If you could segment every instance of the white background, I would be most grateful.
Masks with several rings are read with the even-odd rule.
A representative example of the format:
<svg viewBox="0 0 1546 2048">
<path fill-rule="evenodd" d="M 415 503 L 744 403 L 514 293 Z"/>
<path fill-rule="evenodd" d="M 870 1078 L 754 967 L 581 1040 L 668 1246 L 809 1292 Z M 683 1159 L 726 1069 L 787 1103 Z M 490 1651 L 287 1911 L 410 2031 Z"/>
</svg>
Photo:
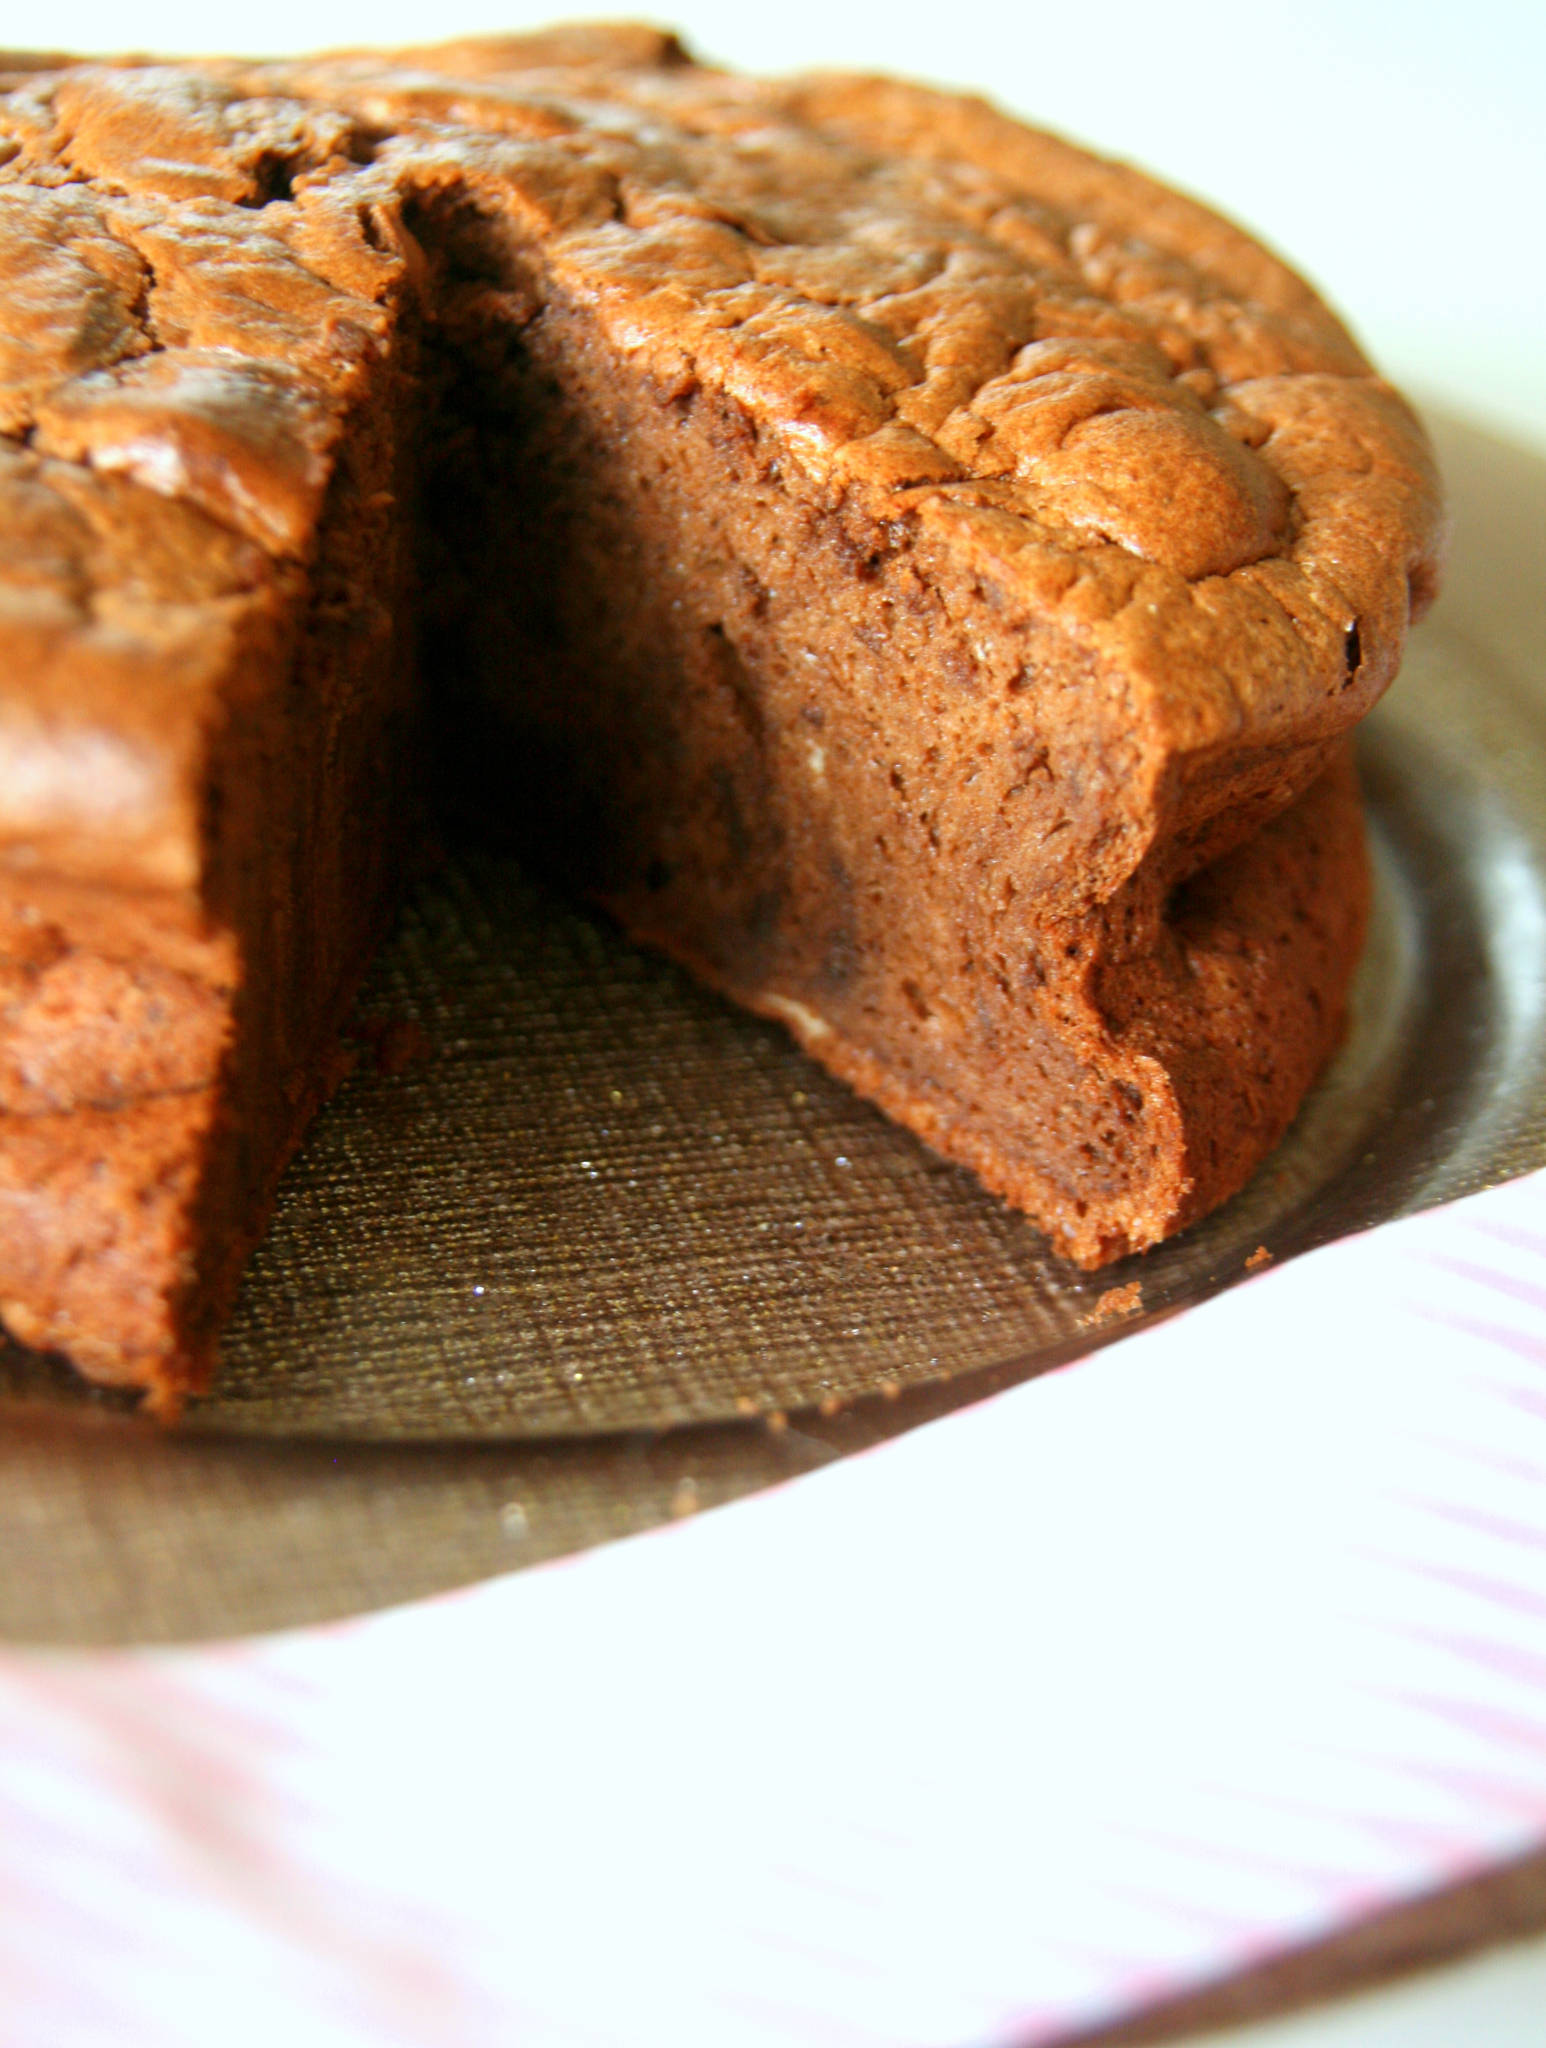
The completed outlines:
<svg viewBox="0 0 1546 2048">
<path fill-rule="evenodd" d="M 967 86 L 1113 154 L 1128 156 L 1233 213 L 1319 281 L 1393 378 L 1460 414 L 1546 446 L 1546 0 L 1293 0 L 1291 5 L 1252 5 L 1250 0 L 1100 0 L 1087 6 L 959 0 L 872 5 L 855 0 L 686 0 L 652 9 L 636 9 L 675 22 L 700 54 L 756 69 L 826 65 L 889 70 Z M 617 18 L 629 6 L 474 0 L 272 0 L 240 10 L 187 0 L 61 0 L 35 11 L 0 0 L 0 41 L 57 48 L 292 51 L 328 43 L 416 41 L 537 24 L 565 14 Z"/>
</svg>

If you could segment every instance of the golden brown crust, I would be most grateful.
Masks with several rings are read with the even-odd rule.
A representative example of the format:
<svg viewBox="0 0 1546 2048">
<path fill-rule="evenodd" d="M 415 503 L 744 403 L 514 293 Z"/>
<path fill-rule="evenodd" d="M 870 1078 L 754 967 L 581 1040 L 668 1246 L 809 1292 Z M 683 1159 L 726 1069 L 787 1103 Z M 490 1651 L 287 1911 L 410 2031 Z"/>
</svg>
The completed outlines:
<svg viewBox="0 0 1546 2048">
<path fill-rule="evenodd" d="M 405 195 L 452 182 L 492 195 L 559 288 L 591 307 L 621 352 L 667 382 L 689 376 L 728 395 L 813 478 L 845 488 L 875 517 L 907 521 L 1123 677 L 1142 739 L 1146 816 L 1093 890 L 1108 896 L 1155 839 L 1235 800 L 1227 764 L 1267 748 L 1324 743 L 1363 714 L 1394 673 L 1413 597 L 1431 588 L 1439 523 L 1433 470 L 1419 429 L 1307 285 L 1201 206 L 972 101 L 878 79 L 759 82 L 699 69 L 652 30 L 577 30 L 287 66 L 99 67 L 32 73 L 0 101 L 0 272 L 22 324 L 0 351 L 0 421 L 44 452 L 198 507 L 276 555 L 305 554 L 348 396 L 411 261 L 400 226 Z M 0 844 L 34 832 L 33 814 L 0 786 Z M 58 687 L 37 660 L 22 685 L 33 708 Z"/>
<path fill-rule="evenodd" d="M 581 25 L 538 35 L 270 64 L 0 59 L 0 1147 L 0 1196 L 31 1209 L 0 1282 L 16 1330 L 65 1345 L 91 1370 L 158 1378 L 192 1374 L 189 1303 L 216 1284 L 194 1256 L 201 1202 L 241 1239 L 298 1127 L 303 1084 L 379 917 L 388 868 L 340 850 L 352 802 L 389 810 L 406 680 L 389 643 L 404 539 L 396 465 L 411 442 L 416 322 L 481 336 L 544 319 L 603 364 L 602 381 L 736 449 L 740 470 L 869 578 L 850 690 L 904 598 L 963 676 L 948 713 L 986 760 L 994 731 L 1017 733 L 996 813 L 959 778 L 924 822 L 983 819 L 978 868 L 1010 880 L 1017 938 L 1077 927 L 1081 975 L 1026 998 L 1050 1034 L 1045 1059 L 1148 1074 L 1143 1141 L 1168 1161 L 1124 1222 L 1119 1193 L 1074 1213 L 1012 1149 L 906 1105 L 918 1092 L 857 1039 L 840 1068 L 1035 1212 L 1081 1258 L 1152 1240 L 1225 1192 L 1281 1126 L 1326 1048 L 1326 1030 L 1287 1025 L 1282 1069 L 1222 1167 L 1197 1151 L 1234 1082 L 1204 1073 L 1195 1018 L 1143 1051 L 1158 1023 L 1112 1022 L 1157 957 L 1160 903 L 1311 787 L 1394 673 L 1409 619 L 1433 591 L 1441 524 L 1431 456 L 1412 416 L 1302 279 L 1207 209 L 971 100 L 878 78 L 753 81 L 696 66 L 660 31 Z M 708 962 L 712 976 L 792 1020 L 827 985 L 792 947 L 781 983 Z M 86 1204 L 72 1307 L 38 1307 L 70 1265 L 67 1191 L 88 1154 L 115 1231 Z M 1338 944 L 1286 967 L 1336 1011 L 1357 937 L 1345 918 Z M 119 1346 L 87 1327 L 130 1271 L 146 1318 Z M 326 557 L 346 523 L 385 566 L 372 596 Z M 236 1128 L 253 1155 L 217 1200 L 199 1167 Z M 1347 848 L 1302 854 L 1303 875 L 1356 895 Z M 343 744 L 337 790 L 313 803 L 291 791 Z M 480 245 L 465 276 L 433 244 L 451 222 Z M 868 728 L 888 735 L 920 715 L 900 699 Z M 176 1026 L 159 1048 L 141 1026 L 158 1003 Z M 249 851 L 262 830 L 283 843 L 259 877 Z M 320 876 L 318 904 L 295 908 L 307 861 Z M 360 645 L 360 674 L 315 647 Z M 870 802 L 855 737 L 853 810 Z M 291 1079 L 243 1080 L 254 1060 Z"/>
</svg>

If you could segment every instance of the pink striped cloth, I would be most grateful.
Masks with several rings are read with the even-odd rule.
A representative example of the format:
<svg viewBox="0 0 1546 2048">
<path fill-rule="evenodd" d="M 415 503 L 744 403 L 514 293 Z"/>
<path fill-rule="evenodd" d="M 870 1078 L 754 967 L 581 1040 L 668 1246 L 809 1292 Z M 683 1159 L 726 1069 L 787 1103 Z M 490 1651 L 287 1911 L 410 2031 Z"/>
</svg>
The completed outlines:
<svg viewBox="0 0 1546 2048">
<path fill-rule="evenodd" d="M 339 1627 L 175 1652 L 0 1655 L 0 2043 L 147 2048 L 315 2043 L 750 2048 L 789 2041 L 847 2048 L 1029 2048 L 1546 1841 L 1546 1174 L 1315 1254 L 1087 1360 L 776 1491 L 571 1561 Z"/>
</svg>

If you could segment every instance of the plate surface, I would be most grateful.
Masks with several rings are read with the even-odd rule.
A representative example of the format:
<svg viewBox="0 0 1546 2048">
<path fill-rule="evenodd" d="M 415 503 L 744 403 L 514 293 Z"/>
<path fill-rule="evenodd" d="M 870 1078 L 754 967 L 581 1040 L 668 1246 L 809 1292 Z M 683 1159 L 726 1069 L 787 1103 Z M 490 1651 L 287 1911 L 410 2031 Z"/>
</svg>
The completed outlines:
<svg viewBox="0 0 1546 2048">
<path fill-rule="evenodd" d="M 405 1598 L 626 1532 L 776 1480 L 1047 1367 L 1235 1282 L 1259 1245 L 1277 1258 L 1546 1162 L 1546 635 L 1535 613 L 1546 577 L 1526 556 L 1546 526 L 1546 463 L 1440 421 L 1459 525 L 1449 594 L 1415 639 L 1398 687 L 1369 723 L 1361 752 L 1380 874 L 1376 918 L 1347 1045 L 1280 1149 L 1242 1196 L 1179 1240 L 1089 1277 L 1050 1256 L 1034 1229 L 814 1069 L 775 1028 L 734 1012 L 500 861 L 456 860 L 421 885 L 361 1000 L 367 1050 L 288 1175 L 273 1231 L 252 1266 L 215 1391 L 166 1439 L 50 1361 L 0 1350 L 0 1552 L 25 1542 L 31 1569 L 0 1574 L 0 1634 L 57 1640 L 161 1638 L 274 1626 Z M 1099 1296 L 1137 1280 L 1142 1306 L 1092 1324 Z"/>
</svg>

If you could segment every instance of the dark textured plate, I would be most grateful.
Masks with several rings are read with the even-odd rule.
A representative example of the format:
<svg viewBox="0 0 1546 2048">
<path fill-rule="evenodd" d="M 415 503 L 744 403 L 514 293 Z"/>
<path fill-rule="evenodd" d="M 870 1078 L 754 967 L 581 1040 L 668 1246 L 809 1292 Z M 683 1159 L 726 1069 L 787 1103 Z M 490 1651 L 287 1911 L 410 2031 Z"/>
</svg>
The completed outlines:
<svg viewBox="0 0 1546 2048">
<path fill-rule="evenodd" d="M 1035 1230 L 807 1064 L 778 1030 L 735 1013 L 501 862 L 466 857 L 422 884 L 364 995 L 369 1050 L 297 1159 L 229 1336 L 219 1383 L 174 1440 L 157 1437 L 57 1366 L 14 1350 L 0 1355 L 0 1547 L 26 1542 L 35 1569 L 0 1572 L 0 1632 L 55 1639 L 178 1635 L 264 1626 L 376 1604 L 582 1545 L 760 1485 L 1048 1366 L 1240 1279 L 1258 1245 L 1279 1259 L 1346 1232 L 1512 1175 L 1546 1159 L 1546 635 L 1534 613 L 1546 578 L 1526 556 L 1546 526 L 1546 464 L 1456 426 L 1441 429 L 1460 519 L 1449 595 L 1415 640 L 1399 688 L 1369 723 L 1362 756 L 1380 867 L 1377 915 L 1347 1046 L 1281 1149 L 1242 1196 L 1180 1240 L 1091 1278 L 1050 1257 Z M 1092 1323 L 1099 1297 L 1136 1279 L 1142 1303 Z"/>
</svg>

